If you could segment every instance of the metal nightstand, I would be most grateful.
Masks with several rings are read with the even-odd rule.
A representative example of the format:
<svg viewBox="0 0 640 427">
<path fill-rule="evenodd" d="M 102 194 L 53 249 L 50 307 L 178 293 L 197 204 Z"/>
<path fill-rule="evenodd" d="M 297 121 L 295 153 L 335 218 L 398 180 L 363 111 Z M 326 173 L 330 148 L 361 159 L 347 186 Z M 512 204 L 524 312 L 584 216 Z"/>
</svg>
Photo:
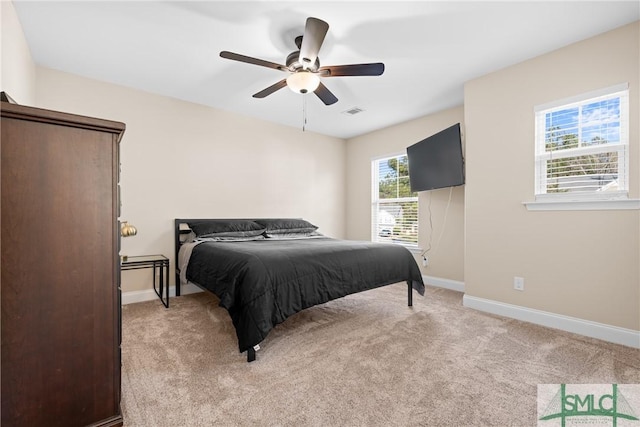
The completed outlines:
<svg viewBox="0 0 640 427">
<path fill-rule="evenodd" d="M 145 255 L 143 256 L 129 256 L 121 261 L 121 270 L 131 270 L 149 268 L 153 268 L 153 288 L 156 293 L 165 307 L 169 308 L 169 259 L 163 255 Z M 156 283 L 156 269 L 159 269 L 159 284 Z M 163 293 L 165 294 L 165 298 L 163 300 Z"/>
</svg>

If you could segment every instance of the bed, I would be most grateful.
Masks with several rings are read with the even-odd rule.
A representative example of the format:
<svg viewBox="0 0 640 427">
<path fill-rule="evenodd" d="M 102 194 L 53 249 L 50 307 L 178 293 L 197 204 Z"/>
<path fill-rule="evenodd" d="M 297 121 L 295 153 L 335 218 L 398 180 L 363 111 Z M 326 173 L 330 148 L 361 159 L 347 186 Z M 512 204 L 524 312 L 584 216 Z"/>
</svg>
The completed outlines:
<svg viewBox="0 0 640 427">
<path fill-rule="evenodd" d="M 192 283 L 217 295 L 220 303 L 229 313 L 235 328 L 240 352 L 247 352 L 247 361 L 255 361 L 255 350 L 275 326 L 301 310 L 351 294 L 404 281 L 408 287 L 408 305 L 412 307 L 412 293 L 414 289 L 424 296 L 424 285 L 421 273 L 412 254 L 405 247 L 390 243 L 342 240 L 327 237 L 319 233 L 316 226 L 303 219 L 274 218 L 270 219 L 175 219 L 176 295 L 180 295 L 181 284 Z"/>
</svg>

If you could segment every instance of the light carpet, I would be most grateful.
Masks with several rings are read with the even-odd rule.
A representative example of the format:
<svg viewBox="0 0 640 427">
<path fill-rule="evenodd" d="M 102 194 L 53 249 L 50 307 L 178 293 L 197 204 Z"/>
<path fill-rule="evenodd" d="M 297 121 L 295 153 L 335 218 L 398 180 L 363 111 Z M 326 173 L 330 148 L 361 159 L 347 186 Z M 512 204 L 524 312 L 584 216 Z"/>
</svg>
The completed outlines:
<svg viewBox="0 0 640 427">
<path fill-rule="evenodd" d="M 397 284 L 349 296 L 300 312 L 276 327 L 262 343 L 255 362 L 246 363 L 246 354 L 239 354 L 234 328 L 225 309 L 218 307 L 218 299 L 208 292 L 173 298 L 166 310 L 158 300 L 124 306 L 122 316 L 122 408 L 126 426 L 510 426 L 535 426 L 537 422 L 537 384 L 616 383 L 640 383 L 640 350 L 483 313 L 462 306 L 462 293 L 428 286 L 424 298 L 414 293 L 412 309 L 406 305 L 406 284 Z"/>
</svg>

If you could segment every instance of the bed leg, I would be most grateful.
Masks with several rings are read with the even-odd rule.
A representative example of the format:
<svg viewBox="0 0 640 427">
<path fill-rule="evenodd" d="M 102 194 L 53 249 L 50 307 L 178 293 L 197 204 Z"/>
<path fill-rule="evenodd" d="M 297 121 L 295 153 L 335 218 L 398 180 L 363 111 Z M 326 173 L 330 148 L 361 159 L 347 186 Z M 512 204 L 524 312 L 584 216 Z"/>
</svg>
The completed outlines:
<svg viewBox="0 0 640 427">
<path fill-rule="evenodd" d="M 407 282 L 408 286 L 408 306 L 411 307 L 412 307 L 412 283 L 409 279 Z"/>
<path fill-rule="evenodd" d="M 256 357 L 256 352 L 254 348 L 252 347 L 247 350 L 247 362 L 250 362 L 255 361 Z"/>
</svg>

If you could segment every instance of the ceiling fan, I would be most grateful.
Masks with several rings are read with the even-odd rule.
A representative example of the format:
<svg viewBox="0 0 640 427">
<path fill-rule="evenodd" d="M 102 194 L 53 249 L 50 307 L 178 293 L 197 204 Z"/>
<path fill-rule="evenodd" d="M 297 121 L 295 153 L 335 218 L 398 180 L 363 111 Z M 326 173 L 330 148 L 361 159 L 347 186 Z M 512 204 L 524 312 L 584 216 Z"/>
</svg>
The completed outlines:
<svg viewBox="0 0 640 427">
<path fill-rule="evenodd" d="M 295 43 L 299 50 L 289 54 L 286 59 L 286 65 L 279 64 L 227 51 L 220 52 L 220 57 L 266 67 L 289 73 L 288 77 L 254 94 L 253 98 L 263 98 L 286 86 L 295 92 L 304 94 L 312 91 L 328 106 L 338 101 L 337 97 L 320 81 L 320 77 L 365 76 L 378 76 L 383 74 L 385 68 L 383 63 L 354 64 L 349 65 L 321 66 L 318 56 L 321 47 L 329 27 L 325 21 L 310 16 L 306 21 L 304 35 L 296 37 Z"/>
</svg>

